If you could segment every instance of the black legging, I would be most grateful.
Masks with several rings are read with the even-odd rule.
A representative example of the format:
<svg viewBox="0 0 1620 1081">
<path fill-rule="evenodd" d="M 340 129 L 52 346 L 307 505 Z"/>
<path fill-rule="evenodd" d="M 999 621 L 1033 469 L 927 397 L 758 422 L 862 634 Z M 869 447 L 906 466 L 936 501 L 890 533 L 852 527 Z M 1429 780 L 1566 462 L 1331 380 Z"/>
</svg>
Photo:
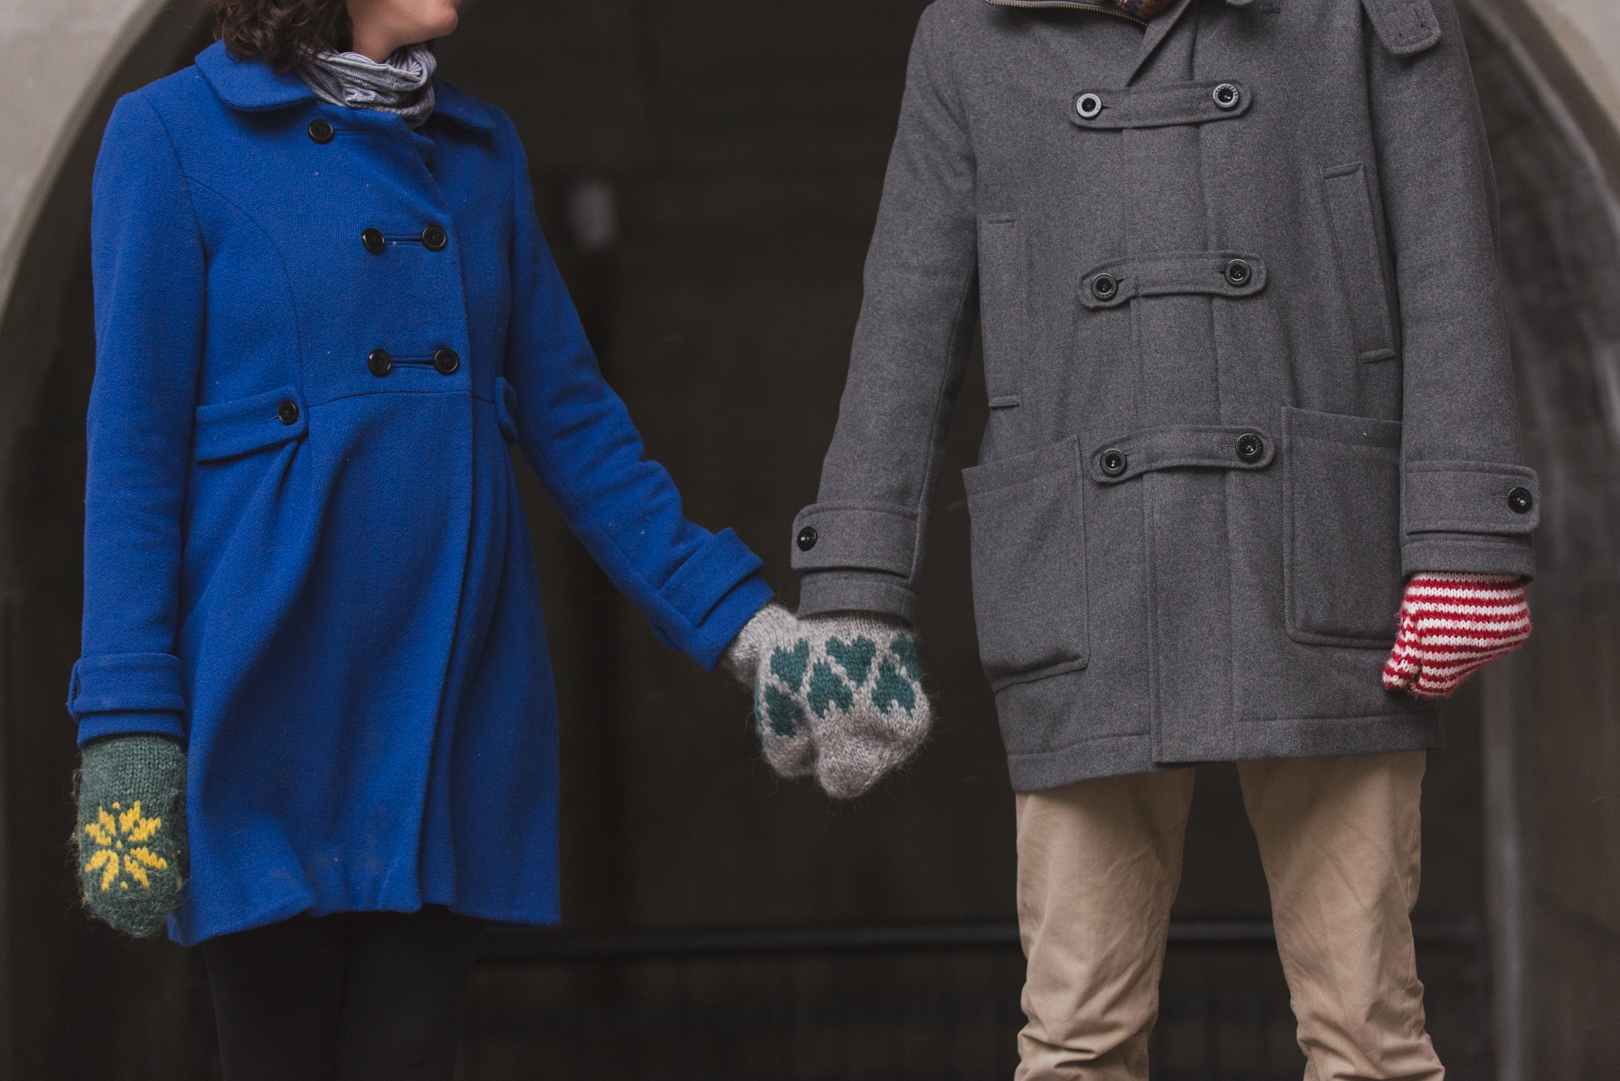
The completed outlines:
<svg viewBox="0 0 1620 1081">
<path fill-rule="evenodd" d="M 435 905 L 411 914 L 376 912 L 296 917 L 261 928 L 214 938 L 202 944 L 211 985 L 225 1081 L 450 1081 L 454 1071 L 461 1004 L 482 924 Z"/>
</svg>

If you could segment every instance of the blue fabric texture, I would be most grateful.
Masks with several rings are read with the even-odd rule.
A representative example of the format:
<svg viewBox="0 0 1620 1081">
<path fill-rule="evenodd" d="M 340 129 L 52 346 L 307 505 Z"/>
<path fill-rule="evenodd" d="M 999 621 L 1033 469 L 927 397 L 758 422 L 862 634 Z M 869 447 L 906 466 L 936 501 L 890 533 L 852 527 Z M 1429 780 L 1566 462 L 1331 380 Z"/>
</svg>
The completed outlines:
<svg viewBox="0 0 1620 1081">
<path fill-rule="evenodd" d="M 686 520 L 671 476 L 650 460 L 623 404 L 604 382 L 535 218 L 525 155 L 506 115 L 436 80 L 437 112 L 415 133 L 395 115 L 320 104 L 298 77 L 231 58 L 216 43 L 190 68 L 121 99 L 106 130 L 94 185 L 93 244 L 98 362 L 90 409 L 83 641 L 69 700 L 82 740 L 141 731 L 176 736 L 187 742 L 191 875 L 169 930 L 184 945 L 302 913 L 416 909 L 429 902 L 489 920 L 539 924 L 557 920 L 557 718 L 533 555 L 506 443 L 515 440 L 572 527 L 664 641 L 709 668 L 769 595 L 757 557 L 728 530 L 715 535 Z M 391 359 L 381 375 L 367 357 L 381 348 Z"/>
</svg>

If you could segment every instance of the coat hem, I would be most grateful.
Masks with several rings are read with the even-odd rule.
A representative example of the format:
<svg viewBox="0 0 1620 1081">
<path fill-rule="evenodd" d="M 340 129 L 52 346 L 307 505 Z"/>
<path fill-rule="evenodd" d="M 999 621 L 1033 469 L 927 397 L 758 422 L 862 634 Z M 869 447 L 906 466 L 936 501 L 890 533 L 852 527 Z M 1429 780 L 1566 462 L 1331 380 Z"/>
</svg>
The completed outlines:
<svg viewBox="0 0 1620 1081">
<path fill-rule="evenodd" d="M 555 926 L 561 922 L 559 905 L 553 904 L 538 913 L 511 910 L 499 905 L 487 907 L 474 903 L 452 901 L 444 902 L 425 897 L 413 905 L 348 906 L 324 907 L 312 896 L 268 907 L 252 915 L 220 922 L 218 926 L 199 933 L 195 927 L 182 928 L 177 914 L 171 914 L 169 921 L 169 938 L 183 947 L 192 947 L 212 939 L 256 929 L 307 914 L 315 917 L 348 913 L 371 912 L 415 912 L 430 904 L 443 904 L 453 912 L 478 920 L 510 927 L 532 927 Z"/>
<path fill-rule="evenodd" d="M 1229 753 L 1210 762 L 1386 753 L 1437 748 L 1444 744 L 1439 712 L 1431 709 L 1424 713 L 1389 714 L 1338 718 L 1278 718 L 1262 720 L 1236 720 L 1230 723 Z M 1055 751 L 1007 756 L 1013 790 L 1023 792 L 1056 788 L 1076 782 L 1104 777 L 1163 772 L 1200 765 L 1201 761 L 1154 761 L 1151 732 L 1097 737 Z"/>
</svg>

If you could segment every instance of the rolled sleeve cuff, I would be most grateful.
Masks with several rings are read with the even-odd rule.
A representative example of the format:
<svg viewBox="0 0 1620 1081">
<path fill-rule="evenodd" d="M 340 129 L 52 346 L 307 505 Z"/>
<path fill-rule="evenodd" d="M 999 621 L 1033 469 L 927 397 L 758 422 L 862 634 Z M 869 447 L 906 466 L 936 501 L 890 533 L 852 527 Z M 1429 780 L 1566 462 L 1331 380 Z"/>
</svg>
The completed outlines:
<svg viewBox="0 0 1620 1081">
<path fill-rule="evenodd" d="M 73 668 L 67 705 L 69 712 L 77 722 L 90 714 L 148 712 L 184 713 L 186 706 L 182 685 L 180 660 L 173 655 L 160 653 L 128 653 L 81 657 Z"/>
<path fill-rule="evenodd" d="M 739 583 L 714 605 L 701 625 L 697 627 L 685 651 L 706 670 L 713 671 L 726 649 L 752 617 L 771 600 L 774 594 L 761 574 L 755 573 Z"/>
<path fill-rule="evenodd" d="M 1535 576 L 1535 556 L 1529 538 L 1490 537 L 1471 534 L 1427 533 L 1408 539 L 1402 551 L 1403 573 L 1408 576 L 1424 572 L 1469 573 L 1518 576 L 1528 580 Z"/>
<path fill-rule="evenodd" d="M 742 581 L 759 572 L 763 564 L 759 557 L 743 543 L 732 529 L 727 528 L 714 536 L 683 562 L 660 591 L 660 597 L 695 627 L 701 627 L 716 608 Z"/>
<path fill-rule="evenodd" d="M 79 722 L 77 741 L 80 748 L 95 740 L 108 737 L 140 734 L 167 736 L 186 746 L 186 735 L 178 713 L 158 711 L 133 711 L 89 714 Z"/>
<path fill-rule="evenodd" d="M 803 617 L 843 611 L 876 613 L 895 617 L 910 623 L 915 623 L 916 594 L 900 576 L 876 572 L 850 571 L 815 571 L 803 575 L 798 616 Z"/>
</svg>

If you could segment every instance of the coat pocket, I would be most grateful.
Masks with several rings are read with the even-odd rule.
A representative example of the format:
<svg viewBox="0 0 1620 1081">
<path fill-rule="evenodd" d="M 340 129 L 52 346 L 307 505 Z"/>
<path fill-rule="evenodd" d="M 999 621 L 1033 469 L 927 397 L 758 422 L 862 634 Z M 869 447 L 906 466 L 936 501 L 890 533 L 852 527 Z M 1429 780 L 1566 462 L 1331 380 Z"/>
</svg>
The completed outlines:
<svg viewBox="0 0 1620 1081">
<path fill-rule="evenodd" d="M 1400 504 L 1401 473 L 1401 425 L 1397 422 L 1284 408 L 1287 538 L 1285 550 L 1285 577 L 1288 633 L 1294 640 L 1311 644 L 1387 648 L 1394 639 L 1402 593 Z"/>
<path fill-rule="evenodd" d="M 1389 359 L 1397 355 L 1386 281 L 1378 239 L 1377 220 L 1374 215 L 1365 168 L 1360 162 L 1328 169 L 1324 175 L 1325 196 L 1342 289 L 1348 308 L 1358 359 L 1369 362 Z"/>
<path fill-rule="evenodd" d="M 1088 660 L 1087 605 L 1082 479 L 1077 439 L 1072 438 L 1044 449 L 963 471 L 970 517 L 973 598 L 982 664 L 994 687 L 1084 667 Z"/>
<path fill-rule="evenodd" d="M 241 456 L 301 438 L 307 430 L 307 408 L 295 387 L 286 386 L 259 395 L 198 407 L 195 418 L 195 457 L 199 463 Z"/>
</svg>

